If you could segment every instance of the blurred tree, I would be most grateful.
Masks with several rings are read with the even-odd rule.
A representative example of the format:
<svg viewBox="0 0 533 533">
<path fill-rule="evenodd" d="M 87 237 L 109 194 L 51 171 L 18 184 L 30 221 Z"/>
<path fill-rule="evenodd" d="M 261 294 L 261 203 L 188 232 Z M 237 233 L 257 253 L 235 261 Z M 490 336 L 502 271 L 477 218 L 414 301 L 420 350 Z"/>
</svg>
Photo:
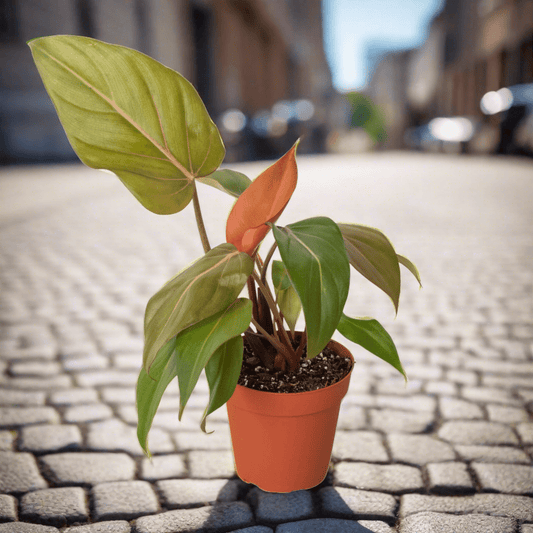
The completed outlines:
<svg viewBox="0 0 533 533">
<path fill-rule="evenodd" d="M 373 104 L 370 98 L 358 92 L 350 92 L 345 95 L 351 107 L 350 128 L 363 128 L 365 131 L 374 142 L 384 142 L 386 138 L 385 122 L 381 112 L 377 106 Z"/>
</svg>

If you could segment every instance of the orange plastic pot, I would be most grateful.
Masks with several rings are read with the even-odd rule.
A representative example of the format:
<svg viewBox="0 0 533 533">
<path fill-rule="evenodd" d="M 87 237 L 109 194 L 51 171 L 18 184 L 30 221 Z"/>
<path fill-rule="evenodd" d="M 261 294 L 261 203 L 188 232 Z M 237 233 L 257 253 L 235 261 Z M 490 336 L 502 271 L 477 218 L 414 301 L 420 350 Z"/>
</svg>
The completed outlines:
<svg viewBox="0 0 533 533">
<path fill-rule="evenodd" d="M 330 460 L 341 401 L 347 392 L 352 369 L 349 374 L 333 385 L 313 391 L 298 393 L 274 393 L 255 390 L 238 385 L 227 406 L 236 472 L 243 481 L 254 484 L 264 491 L 282 493 L 312 488 L 321 483 L 327 474 Z M 353 370 L 353 356 L 344 346 L 333 340 L 328 345 L 336 354 L 351 358 Z"/>
</svg>

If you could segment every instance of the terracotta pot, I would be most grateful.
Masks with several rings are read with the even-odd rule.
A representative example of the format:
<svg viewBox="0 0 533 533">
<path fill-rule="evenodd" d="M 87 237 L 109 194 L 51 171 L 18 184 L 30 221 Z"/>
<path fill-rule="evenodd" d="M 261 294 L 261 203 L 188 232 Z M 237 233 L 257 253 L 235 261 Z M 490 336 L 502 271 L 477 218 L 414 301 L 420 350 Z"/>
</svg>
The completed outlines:
<svg viewBox="0 0 533 533">
<path fill-rule="evenodd" d="M 313 391 L 298 393 L 276 393 L 259 391 L 237 385 L 235 392 L 227 403 L 227 408 L 234 455 L 235 466 L 238 476 L 245 482 L 254 484 L 264 491 L 282 493 L 312 488 L 321 483 L 327 474 L 333 445 L 340 404 L 347 391 L 352 370 L 340 381 L 330 386 Z M 344 346 L 335 341 L 330 341 L 328 347 L 341 356 L 349 357 L 353 361 L 353 356 Z"/>
</svg>

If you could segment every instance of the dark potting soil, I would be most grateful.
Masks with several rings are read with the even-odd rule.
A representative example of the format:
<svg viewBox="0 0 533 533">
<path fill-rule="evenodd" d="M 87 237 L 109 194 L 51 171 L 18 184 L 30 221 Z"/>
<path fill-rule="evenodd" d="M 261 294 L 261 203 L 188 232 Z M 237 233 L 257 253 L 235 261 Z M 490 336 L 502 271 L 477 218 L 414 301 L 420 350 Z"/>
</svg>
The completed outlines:
<svg viewBox="0 0 533 533">
<path fill-rule="evenodd" d="M 262 366 L 259 358 L 255 356 L 250 346 L 245 340 L 243 363 L 237 384 L 250 388 L 267 392 L 294 393 L 316 390 L 333 384 L 339 381 L 348 374 L 352 366 L 352 362 L 348 357 L 340 356 L 327 347 L 317 356 L 310 360 L 307 359 L 305 348 L 302 356 L 300 366 L 295 372 L 279 371 Z"/>
</svg>

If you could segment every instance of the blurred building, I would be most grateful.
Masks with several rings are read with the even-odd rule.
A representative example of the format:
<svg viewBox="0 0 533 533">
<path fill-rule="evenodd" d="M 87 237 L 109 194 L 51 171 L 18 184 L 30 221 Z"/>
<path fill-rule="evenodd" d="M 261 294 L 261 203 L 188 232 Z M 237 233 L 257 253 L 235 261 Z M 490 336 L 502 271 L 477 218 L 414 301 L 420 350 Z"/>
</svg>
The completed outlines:
<svg viewBox="0 0 533 533">
<path fill-rule="evenodd" d="M 475 121 L 484 122 L 497 119 L 484 117 L 480 108 L 481 97 L 488 92 L 513 85 L 533 82 L 533 0 L 446 0 L 441 11 L 429 24 L 426 40 L 420 47 L 412 50 L 384 54 L 376 66 L 367 91 L 377 105 L 382 108 L 388 127 L 388 148 L 401 148 L 405 146 L 405 137 L 403 133 L 407 128 L 423 124 L 435 117 L 469 116 Z"/>
<path fill-rule="evenodd" d="M 39 77 L 26 41 L 41 36 L 57 34 L 83 35 L 140 50 L 181 73 L 195 85 L 213 119 L 219 124 L 226 111 L 233 110 L 250 119 L 257 115 L 269 118 L 268 127 L 272 127 L 272 107 L 281 101 L 301 103 L 296 108 L 304 118 L 292 136 L 306 134 L 301 146 L 303 152 L 320 149 L 321 139 L 328 127 L 328 109 L 333 93 L 331 76 L 323 48 L 321 0 L 2 0 L 0 10 L 0 162 L 57 160 L 74 156 Z M 287 121 L 283 116 L 292 108 L 278 106 L 275 136 L 287 137 Z M 236 142 L 235 131 L 228 131 L 228 143 Z M 248 152 L 235 155 L 254 157 L 253 147 L 248 147 Z"/>
</svg>

